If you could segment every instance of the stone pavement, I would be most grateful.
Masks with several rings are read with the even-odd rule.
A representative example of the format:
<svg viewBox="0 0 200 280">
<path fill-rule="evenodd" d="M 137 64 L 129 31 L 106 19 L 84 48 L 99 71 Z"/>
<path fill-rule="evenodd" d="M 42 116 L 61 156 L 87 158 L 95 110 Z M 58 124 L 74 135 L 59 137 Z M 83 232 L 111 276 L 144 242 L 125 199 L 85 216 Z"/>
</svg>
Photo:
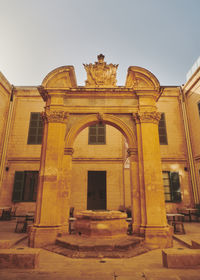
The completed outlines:
<svg viewBox="0 0 200 280">
<path fill-rule="evenodd" d="M 114 259 L 109 258 L 75 259 L 70 258 L 54 253 L 41 249 L 40 258 L 40 266 L 36 269 L 0 269 L 0 280 L 19 280 L 23 279 L 36 280 L 81 280 L 113 280 L 140 280 L 144 279 L 151 280 L 200 280 L 200 267 L 195 269 L 170 269 L 162 267 L 162 257 L 160 249 L 150 251 L 144 254 L 131 258 Z M 6 222 L 0 221 L 0 238 L 3 239 L 14 238 L 16 242 L 14 230 L 15 225 L 14 221 Z M 197 235 L 200 229 L 200 223 L 185 223 L 186 233 L 188 239 L 195 234 Z M 27 248 L 27 239 L 13 246 L 16 248 Z M 185 247 L 184 243 L 180 243 L 174 240 L 174 248 L 183 248 Z M 20 235 L 16 235 L 21 238 L 24 234 Z M 6 233 L 1 229 L 7 229 Z M 7 226 L 3 224 L 7 222 Z"/>
</svg>

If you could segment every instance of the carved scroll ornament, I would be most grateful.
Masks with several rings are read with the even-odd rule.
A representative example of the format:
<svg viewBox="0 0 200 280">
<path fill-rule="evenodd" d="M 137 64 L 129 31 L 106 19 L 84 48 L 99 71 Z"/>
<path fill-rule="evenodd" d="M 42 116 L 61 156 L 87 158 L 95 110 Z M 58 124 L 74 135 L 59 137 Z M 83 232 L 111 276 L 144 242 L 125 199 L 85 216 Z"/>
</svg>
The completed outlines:
<svg viewBox="0 0 200 280">
<path fill-rule="evenodd" d="M 159 121 L 161 117 L 161 113 L 157 112 L 142 112 L 138 113 L 134 113 L 133 116 L 133 117 L 137 124 L 138 123 L 154 123 L 158 124 Z"/>
<path fill-rule="evenodd" d="M 112 87 L 116 87 L 116 81 L 117 83 L 116 77 L 116 73 L 118 66 L 119 65 L 112 64 L 108 64 L 105 62 L 104 61 L 104 55 L 100 54 L 99 56 L 98 54 L 98 62 L 95 62 L 95 64 L 89 63 L 91 64 L 83 64 L 85 69 L 87 73 L 87 77 L 86 84 L 87 87 L 108 87 L 106 88 Z"/>
<path fill-rule="evenodd" d="M 68 117 L 69 117 L 69 113 L 64 111 L 45 111 L 47 112 L 43 112 L 42 111 L 41 116 L 44 122 L 55 123 L 64 123 L 66 122 Z"/>
</svg>

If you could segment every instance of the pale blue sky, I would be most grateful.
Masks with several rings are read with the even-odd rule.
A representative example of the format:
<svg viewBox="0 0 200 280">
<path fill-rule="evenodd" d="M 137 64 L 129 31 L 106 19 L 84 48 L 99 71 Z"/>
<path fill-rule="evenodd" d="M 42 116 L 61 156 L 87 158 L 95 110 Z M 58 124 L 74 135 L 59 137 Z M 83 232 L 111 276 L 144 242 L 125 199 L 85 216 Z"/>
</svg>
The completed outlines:
<svg viewBox="0 0 200 280">
<path fill-rule="evenodd" d="M 56 67 L 67 65 L 74 65 L 78 84 L 83 85 L 86 78 L 86 74 L 82 63 L 90 63 L 96 61 L 96 56 L 100 53 L 105 54 L 105 60 L 109 63 L 119 64 L 118 73 L 118 85 L 124 85 L 128 67 L 134 65 L 146 68 L 152 72 L 159 80 L 162 85 L 180 85 L 184 83 L 186 74 L 200 54 L 200 0 L 91 0 L 0 0 L 0 70 L 13 85 L 39 85 L 47 74 Z"/>
</svg>

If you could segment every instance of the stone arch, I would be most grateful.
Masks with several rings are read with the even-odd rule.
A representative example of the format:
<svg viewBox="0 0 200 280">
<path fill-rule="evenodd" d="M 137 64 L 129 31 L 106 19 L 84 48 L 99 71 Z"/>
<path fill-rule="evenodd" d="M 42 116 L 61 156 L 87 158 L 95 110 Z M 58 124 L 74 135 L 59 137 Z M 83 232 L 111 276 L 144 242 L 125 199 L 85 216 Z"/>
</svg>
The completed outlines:
<svg viewBox="0 0 200 280">
<path fill-rule="evenodd" d="M 65 148 L 72 148 L 75 140 L 78 134 L 85 128 L 93 124 L 100 122 L 110 125 L 114 127 L 120 131 L 123 134 L 127 140 L 130 149 L 131 148 L 137 148 L 136 137 L 132 129 L 123 121 L 120 118 L 113 115 L 107 114 L 93 114 L 88 116 L 84 117 L 74 125 L 71 128 L 67 134 L 65 140 Z"/>
</svg>

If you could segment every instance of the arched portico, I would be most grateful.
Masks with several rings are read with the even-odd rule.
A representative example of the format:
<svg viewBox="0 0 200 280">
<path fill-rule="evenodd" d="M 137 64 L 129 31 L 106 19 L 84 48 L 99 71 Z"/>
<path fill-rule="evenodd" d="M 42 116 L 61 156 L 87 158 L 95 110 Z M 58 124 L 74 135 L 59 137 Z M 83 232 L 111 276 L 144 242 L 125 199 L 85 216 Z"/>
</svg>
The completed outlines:
<svg viewBox="0 0 200 280">
<path fill-rule="evenodd" d="M 31 231 L 29 240 L 32 247 L 39 247 L 55 241 L 57 235 L 67 233 L 68 226 L 69 201 L 72 179 L 72 159 L 74 139 L 86 127 L 99 122 L 111 125 L 119 130 L 126 138 L 129 146 L 131 193 L 132 210 L 134 223 L 133 228 L 135 233 L 145 236 L 146 243 L 154 247 L 169 247 L 171 243 L 171 233 L 166 221 L 164 194 L 161 173 L 161 164 L 158 131 L 158 123 L 160 115 L 157 111 L 156 102 L 160 94 L 160 86 L 158 80 L 148 70 L 138 67 L 130 67 L 128 72 L 126 87 L 117 87 L 114 78 L 108 75 L 115 75 L 117 66 L 103 62 L 101 57 L 95 65 L 85 65 L 88 74 L 87 87 L 77 87 L 73 67 L 69 66 L 58 68 L 48 74 L 39 90 L 46 103 L 46 108 L 43 114 L 44 124 L 44 131 L 39 182 L 35 223 Z M 104 71 L 101 76 L 98 71 Z M 107 72 L 108 68 L 114 71 Z M 92 106 L 90 101 L 92 98 Z"/>
</svg>

